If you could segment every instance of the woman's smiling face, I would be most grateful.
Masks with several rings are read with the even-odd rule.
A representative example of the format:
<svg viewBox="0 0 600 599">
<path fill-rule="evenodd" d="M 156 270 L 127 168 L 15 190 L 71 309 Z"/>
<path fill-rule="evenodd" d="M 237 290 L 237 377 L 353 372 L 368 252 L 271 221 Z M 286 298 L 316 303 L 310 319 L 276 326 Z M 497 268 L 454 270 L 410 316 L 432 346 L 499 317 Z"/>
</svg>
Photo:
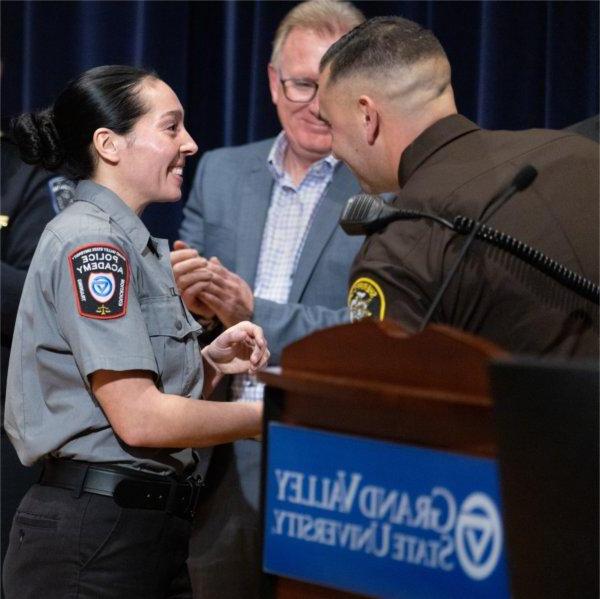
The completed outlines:
<svg viewBox="0 0 600 599">
<path fill-rule="evenodd" d="M 148 110 L 138 120 L 131 131 L 123 137 L 125 144 L 120 153 L 120 171 L 129 195 L 142 207 L 153 202 L 172 202 L 180 199 L 183 179 L 183 170 L 186 158 L 196 153 L 199 149 L 183 125 L 184 111 L 176 95 L 170 87 L 162 81 L 154 78 L 147 78 L 141 83 L 140 100 Z"/>
</svg>

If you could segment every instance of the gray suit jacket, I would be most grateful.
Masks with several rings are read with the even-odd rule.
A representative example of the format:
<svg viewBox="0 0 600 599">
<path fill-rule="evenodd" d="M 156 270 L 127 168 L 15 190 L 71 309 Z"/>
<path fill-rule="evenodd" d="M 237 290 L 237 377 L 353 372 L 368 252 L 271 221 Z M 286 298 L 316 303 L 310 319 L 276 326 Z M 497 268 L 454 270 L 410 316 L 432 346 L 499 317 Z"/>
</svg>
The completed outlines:
<svg viewBox="0 0 600 599">
<path fill-rule="evenodd" d="M 205 153 L 198 166 L 192 190 L 188 199 L 180 232 L 180 237 L 206 257 L 216 256 L 230 270 L 238 274 L 253 288 L 257 269 L 264 227 L 271 198 L 273 179 L 267 167 L 267 156 L 275 139 L 267 140 L 233 148 L 223 148 Z M 279 363 L 283 347 L 315 330 L 349 321 L 346 303 L 349 268 L 364 238 L 347 236 L 338 225 L 338 218 L 347 199 L 359 191 L 359 185 L 345 165 L 339 164 L 325 195 L 319 203 L 298 262 L 287 305 L 255 297 L 254 322 L 263 328 L 272 354 L 270 364 Z"/>
</svg>

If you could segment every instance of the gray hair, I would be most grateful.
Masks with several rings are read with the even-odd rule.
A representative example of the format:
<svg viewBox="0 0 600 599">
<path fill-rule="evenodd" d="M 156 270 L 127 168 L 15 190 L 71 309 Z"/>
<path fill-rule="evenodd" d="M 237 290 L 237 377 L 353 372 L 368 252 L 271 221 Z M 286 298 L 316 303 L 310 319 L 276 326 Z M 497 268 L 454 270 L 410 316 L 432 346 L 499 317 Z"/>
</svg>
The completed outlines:
<svg viewBox="0 0 600 599">
<path fill-rule="evenodd" d="M 321 34 L 344 34 L 366 20 L 363 13 L 349 2 L 337 0 L 308 0 L 295 6 L 284 18 L 279 25 L 275 35 L 271 57 L 271 63 L 277 66 L 282 48 L 288 36 L 293 28 L 300 28 L 309 29 Z"/>
</svg>

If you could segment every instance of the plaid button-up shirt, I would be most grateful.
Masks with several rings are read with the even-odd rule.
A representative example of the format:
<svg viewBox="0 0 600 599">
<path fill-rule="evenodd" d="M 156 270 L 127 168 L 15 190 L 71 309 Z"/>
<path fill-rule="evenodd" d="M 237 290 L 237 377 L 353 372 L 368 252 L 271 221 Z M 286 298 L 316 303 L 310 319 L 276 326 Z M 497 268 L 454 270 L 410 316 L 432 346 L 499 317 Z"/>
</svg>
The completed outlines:
<svg viewBox="0 0 600 599">
<path fill-rule="evenodd" d="M 285 134 L 281 132 L 275 141 L 267 159 L 269 169 L 274 179 L 271 201 L 264 230 L 254 290 L 254 296 L 280 303 L 287 302 L 298 260 L 300 255 L 317 206 L 331 180 L 336 165 L 339 161 L 330 155 L 316 162 L 312 165 L 299 185 L 295 186 L 283 167 L 285 154 L 288 144 Z M 257 381 L 256 377 L 245 375 L 236 375 L 232 387 L 232 400 L 255 401 L 262 400 L 264 392 L 264 384 Z"/>
</svg>

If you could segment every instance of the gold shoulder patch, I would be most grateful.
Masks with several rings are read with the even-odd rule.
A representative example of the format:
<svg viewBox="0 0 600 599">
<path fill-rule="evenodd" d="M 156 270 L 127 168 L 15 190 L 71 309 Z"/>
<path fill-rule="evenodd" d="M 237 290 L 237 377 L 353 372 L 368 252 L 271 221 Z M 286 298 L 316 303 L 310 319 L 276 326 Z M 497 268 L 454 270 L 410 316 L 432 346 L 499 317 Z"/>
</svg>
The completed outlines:
<svg viewBox="0 0 600 599">
<path fill-rule="evenodd" d="M 370 278 L 362 277 L 354 281 L 349 291 L 348 298 L 348 307 L 350 311 L 351 322 L 355 322 L 363 319 L 373 317 L 383 321 L 385 313 L 385 297 L 380 286 Z"/>
</svg>

